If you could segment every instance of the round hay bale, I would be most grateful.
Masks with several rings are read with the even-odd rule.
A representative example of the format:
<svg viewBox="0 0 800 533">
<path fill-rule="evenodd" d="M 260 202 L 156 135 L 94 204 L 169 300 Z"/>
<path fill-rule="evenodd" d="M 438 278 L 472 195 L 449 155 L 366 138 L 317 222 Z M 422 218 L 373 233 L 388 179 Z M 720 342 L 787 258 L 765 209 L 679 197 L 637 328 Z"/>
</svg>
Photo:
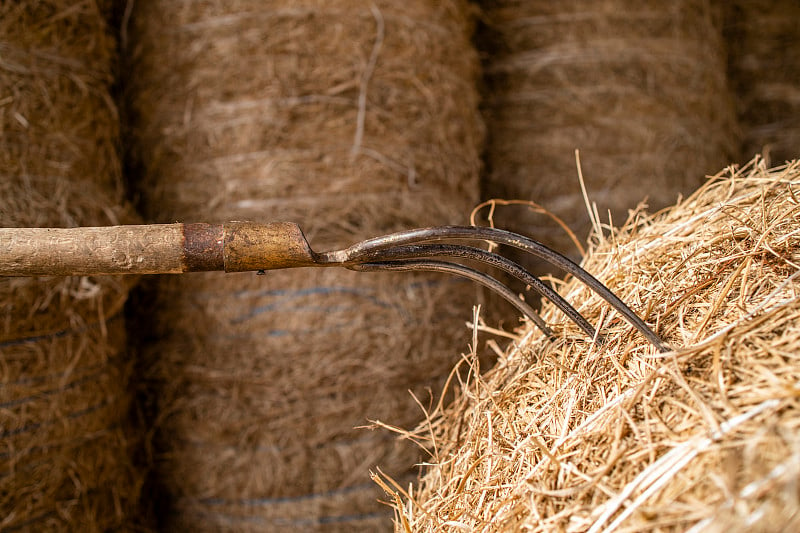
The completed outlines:
<svg viewBox="0 0 800 533">
<path fill-rule="evenodd" d="M 726 165 L 738 150 L 734 105 L 728 92 L 720 10 L 708 0 L 681 0 L 677 2 L 648 2 L 575 0 L 566 2 L 504 0 L 484 3 L 485 27 L 478 42 L 484 53 L 486 92 L 484 106 L 488 135 L 485 197 L 533 201 L 563 220 L 582 243 L 589 234 L 590 221 L 576 170 L 575 149 L 579 150 L 589 198 L 605 223 L 609 212 L 615 221 L 625 220 L 629 211 L 645 200 L 653 210 L 674 203 L 679 194 L 688 194 L 702 184 L 702 176 Z M 494 218 L 498 225 L 529 235 L 577 259 L 579 254 L 569 235 L 551 218 L 536 214 L 524 206 L 499 208 Z"/>
<path fill-rule="evenodd" d="M 477 58 L 470 44 L 471 22 L 467 2 L 312 1 L 219 1 L 195 2 L 140 2 L 132 12 L 130 29 L 133 64 L 127 89 L 132 116 L 133 161 L 144 211 L 151 221 L 288 220 L 298 222 L 316 250 L 330 249 L 399 229 L 465 221 L 477 197 L 481 127 L 476 86 Z M 419 460 L 417 450 L 384 434 L 353 429 L 379 417 L 415 421 L 421 414 L 408 390 L 425 399 L 427 388 L 445 377 L 477 292 L 469 284 L 429 275 L 365 275 L 341 270 L 270 271 L 266 276 L 211 274 L 159 279 L 143 297 L 143 328 L 152 334 L 143 347 L 148 389 L 157 423 L 154 456 L 164 509 L 159 512 L 167 527 L 218 530 L 236 517 L 236 527 L 374 529 L 376 520 L 388 525 L 388 508 L 376 502 L 380 495 L 368 481 L 369 468 L 379 465 L 401 476 Z"/>
<path fill-rule="evenodd" d="M 446 524 L 458 524 L 469 530 L 584 531 L 795 531 L 800 525 L 800 503 L 796 483 L 800 470 L 800 349 L 800 207 L 797 198 L 800 176 L 799 162 L 769 170 L 758 161 L 742 170 L 721 173 L 684 201 L 656 216 L 638 213 L 611 236 L 598 236 L 583 265 L 644 317 L 674 347 L 674 353 L 658 353 L 594 295 L 571 279 L 558 290 L 608 335 L 602 347 L 583 340 L 571 324 L 565 323 L 556 341 L 548 342 L 534 331 L 527 331 L 487 374 L 465 380 L 453 405 L 431 413 L 431 424 L 420 427 L 410 435 L 426 444 L 432 464 L 409 500 L 397 494 L 398 530 L 438 531 Z M 545 305 L 544 315 L 551 323 L 560 319 L 553 307 Z"/>
<path fill-rule="evenodd" d="M 744 154 L 749 157 L 757 153 L 777 163 L 800 157 L 800 62 L 797 51 L 800 46 L 800 4 L 791 0 L 771 1 L 740 0 L 726 3 L 726 30 L 728 34 L 731 84 L 737 96 L 737 109 L 742 130 Z"/>
<path fill-rule="evenodd" d="M 0 520 L 1 530 L 98 531 L 117 529 L 128 522 L 127 511 L 139 496 L 128 453 L 127 429 L 130 363 L 124 352 L 125 338 L 124 322 L 120 313 L 132 280 L 112 277 L 36 278 L 0 278 Z M 109 95 L 117 46 L 106 23 L 108 8 L 91 2 L 46 1 L 2 4 L 0 8 L 0 110 L 0 227 L 106 225 L 132 221 L 129 211 L 123 206 L 120 173 L 118 116 Z"/>
</svg>

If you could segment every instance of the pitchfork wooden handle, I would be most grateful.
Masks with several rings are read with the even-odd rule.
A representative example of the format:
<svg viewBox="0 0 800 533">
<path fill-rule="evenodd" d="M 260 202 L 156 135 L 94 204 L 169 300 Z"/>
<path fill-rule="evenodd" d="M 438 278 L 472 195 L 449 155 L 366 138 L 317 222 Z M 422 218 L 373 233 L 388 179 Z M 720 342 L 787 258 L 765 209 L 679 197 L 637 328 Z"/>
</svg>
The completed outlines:
<svg viewBox="0 0 800 533">
<path fill-rule="evenodd" d="M 592 325 L 562 297 L 521 266 L 499 255 L 461 244 L 433 245 L 430 241 L 478 240 L 511 246 L 539 257 L 575 276 L 604 299 L 662 352 L 670 348 L 623 302 L 597 279 L 569 259 L 528 237 L 493 228 L 466 226 L 444 226 L 401 231 L 357 243 L 346 249 L 317 253 L 312 250 L 300 228 L 294 223 L 278 222 L 265 224 L 233 221 L 222 224 L 175 224 L 56 229 L 34 228 L 0 228 L 0 276 L 139 274 L 176 273 L 219 270 L 238 272 L 312 266 L 321 267 L 342 267 L 360 271 L 427 271 L 444 272 L 467 278 L 483 285 L 510 302 L 533 321 L 550 338 L 553 332 L 530 306 L 510 289 L 491 276 L 462 264 L 436 258 L 469 260 L 499 269 L 520 280 L 556 305 L 590 337 L 599 339 Z"/>
<path fill-rule="evenodd" d="M 70 228 L 0 228 L 0 276 L 139 274 L 155 274 L 223 270 L 227 272 L 237 272 L 311 266 L 315 263 L 314 254 L 299 227 L 295 223 L 279 222 L 266 224 L 233 221 L 222 224 L 168 224 Z"/>
</svg>

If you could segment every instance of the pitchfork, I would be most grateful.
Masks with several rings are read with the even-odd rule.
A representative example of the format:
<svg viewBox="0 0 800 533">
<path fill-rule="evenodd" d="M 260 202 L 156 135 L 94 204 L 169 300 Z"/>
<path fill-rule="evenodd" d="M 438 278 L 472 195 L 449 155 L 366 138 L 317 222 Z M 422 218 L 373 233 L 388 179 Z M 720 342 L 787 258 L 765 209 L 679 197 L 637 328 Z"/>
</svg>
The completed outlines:
<svg viewBox="0 0 800 533">
<path fill-rule="evenodd" d="M 460 243 L 469 240 L 507 245 L 533 255 L 567 272 L 585 284 L 607 302 L 661 352 L 669 348 L 633 311 L 602 283 L 571 260 L 536 241 L 518 234 L 490 227 L 462 226 L 432 227 L 399 232 L 359 242 L 345 249 L 320 253 L 313 251 L 299 226 L 288 222 L 259 223 L 234 221 L 221 224 L 192 223 L 66 228 L 0 228 L 0 276 L 156 274 L 208 271 L 240 272 L 305 267 L 342 267 L 357 271 L 431 271 L 448 273 L 467 278 L 486 287 L 508 301 L 527 317 L 549 338 L 553 332 L 531 306 L 500 281 L 489 275 L 452 259 L 488 265 L 509 274 L 555 305 L 589 337 L 602 342 L 602 338 L 579 312 L 547 284 L 518 264 L 498 254 Z"/>
</svg>

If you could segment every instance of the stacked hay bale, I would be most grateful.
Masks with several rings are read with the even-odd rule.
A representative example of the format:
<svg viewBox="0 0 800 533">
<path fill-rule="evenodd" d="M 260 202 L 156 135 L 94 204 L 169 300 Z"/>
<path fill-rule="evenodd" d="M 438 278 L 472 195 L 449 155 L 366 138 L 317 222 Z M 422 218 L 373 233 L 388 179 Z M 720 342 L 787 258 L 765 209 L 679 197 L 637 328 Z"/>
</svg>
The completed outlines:
<svg viewBox="0 0 800 533">
<path fill-rule="evenodd" d="M 579 247 L 589 233 L 589 218 L 576 171 L 575 149 L 579 149 L 588 195 L 605 223 L 609 212 L 618 222 L 646 198 L 653 210 L 674 203 L 679 194 L 694 191 L 704 175 L 727 165 L 738 148 L 733 104 L 728 94 L 721 16 L 710 0 L 681 0 L 677 3 L 573 0 L 565 2 L 504 0 L 484 3 L 486 27 L 480 42 L 485 55 L 486 91 L 485 112 L 488 132 L 486 197 L 532 201 L 558 217 L 578 235 Z M 574 257 L 578 255 L 571 238 L 554 220 L 522 206 L 499 209 L 495 216 L 496 224 L 526 233 Z"/>
<path fill-rule="evenodd" d="M 120 313 L 132 280 L 116 277 L 33 278 L 0 278 L 0 519 L 0 530 L 94 531 L 116 530 L 128 521 L 125 512 L 138 495 L 129 461 L 126 428 L 130 398 L 128 387 L 130 364 L 125 352 L 124 321 Z M 50 1 L 1 4 L 0 15 L 0 227 L 106 225 L 133 221 L 121 198 L 118 116 L 109 95 L 117 49 L 106 22 L 108 8 L 93 2 Z"/>
<path fill-rule="evenodd" d="M 768 170 L 760 164 L 716 177 L 685 201 L 653 218 L 642 213 L 610 237 L 599 237 L 584 264 L 658 330 L 674 347 L 673 353 L 659 354 L 584 287 L 570 280 L 559 291 L 608 334 L 602 347 L 583 340 L 572 325 L 564 325 L 558 339 L 550 343 L 531 330 L 484 376 L 468 380 L 452 405 L 431 415 L 433 421 L 412 435 L 428 444 L 432 465 L 409 501 L 396 494 L 399 531 L 439 531 L 445 523 L 471 530 L 582 531 L 795 531 L 800 525 L 800 504 L 796 481 L 800 472 L 800 349 L 800 206 L 797 200 L 800 183 L 800 163 Z M 544 315 L 553 323 L 560 318 L 549 306 Z"/>
<path fill-rule="evenodd" d="M 128 91 L 132 117 L 133 161 L 144 210 L 150 222 L 247 220 L 299 222 L 316 250 L 330 249 L 395 230 L 465 221 L 476 199 L 481 132 L 476 85 L 477 58 L 470 45 L 471 21 L 466 2 L 314 1 L 219 1 L 138 2 L 131 16 L 131 76 Z M 419 420 L 420 413 L 408 391 L 424 397 L 426 388 L 447 374 L 475 297 L 472 286 L 433 276 L 358 274 L 345 271 L 306 270 L 235 275 L 213 274 L 160 279 L 137 307 L 153 334 L 144 347 L 145 377 L 156 423 L 154 455 L 165 526 L 192 529 L 311 529 L 321 526 L 371 530 L 390 521 L 367 471 L 376 464 L 401 476 L 418 460 L 417 450 L 385 433 L 353 430 L 372 419 Z"/>
<path fill-rule="evenodd" d="M 800 157 L 800 63 L 797 52 L 800 41 L 800 4 L 792 0 L 771 1 L 759 0 L 740 0 L 727 4 L 726 28 L 730 45 L 730 75 L 737 97 L 737 108 L 743 136 L 743 151 L 748 157 L 760 153 L 777 163 Z"/>
</svg>

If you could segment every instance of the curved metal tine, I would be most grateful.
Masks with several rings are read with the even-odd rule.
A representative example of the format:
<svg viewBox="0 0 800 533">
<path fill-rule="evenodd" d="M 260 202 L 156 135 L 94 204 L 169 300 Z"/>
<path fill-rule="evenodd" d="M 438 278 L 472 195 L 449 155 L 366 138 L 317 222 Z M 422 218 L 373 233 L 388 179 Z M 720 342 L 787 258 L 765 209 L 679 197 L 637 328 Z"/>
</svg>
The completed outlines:
<svg viewBox="0 0 800 533">
<path fill-rule="evenodd" d="M 593 340 L 596 335 L 595 328 L 570 304 L 559 294 L 535 276 L 513 261 L 494 253 L 485 250 L 464 245 L 438 244 L 413 244 L 370 251 L 358 257 L 360 261 L 369 262 L 380 262 L 442 256 L 451 257 L 456 257 L 479 262 L 495 267 L 513 276 L 527 285 L 543 297 L 549 300 L 563 312 L 585 333 Z M 602 338 L 598 337 L 598 342 L 602 342 Z"/>
<path fill-rule="evenodd" d="M 657 335 L 617 296 L 589 273 L 568 258 L 532 239 L 515 233 L 499 229 L 479 226 L 441 226 L 400 232 L 360 242 L 341 252 L 351 262 L 370 250 L 387 248 L 393 246 L 445 239 L 465 239 L 482 240 L 511 246 L 529 253 L 569 273 L 595 292 L 621 314 L 626 321 L 636 329 L 661 352 L 670 351 L 669 346 Z"/>
<path fill-rule="evenodd" d="M 549 340 L 554 337 L 553 332 L 531 306 L 519 298 L 516 294 L 503 284 L 494 278 L 484 273 L 457 263 L 452 263 L 444 261 L 428 260 L 396 260 L 396 261 L 356 263 L 345 266 L 349 269 L 362 272 L 381 271 L 427 271 L 440 272 L 457 275 L 471 280 L 484 286 L 505 299 L 531 320 Z"/>
</svg>

